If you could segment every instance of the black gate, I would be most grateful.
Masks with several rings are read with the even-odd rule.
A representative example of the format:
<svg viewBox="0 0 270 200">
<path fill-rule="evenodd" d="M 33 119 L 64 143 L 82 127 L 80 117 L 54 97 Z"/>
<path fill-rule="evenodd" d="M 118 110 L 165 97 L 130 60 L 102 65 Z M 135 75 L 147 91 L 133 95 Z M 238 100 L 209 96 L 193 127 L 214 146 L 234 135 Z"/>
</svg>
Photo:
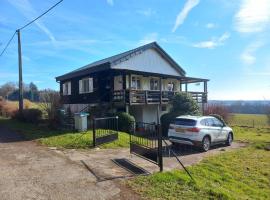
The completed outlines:
<svg viewBox="0 0 270 200">
<path fill-rule="evenodd" d="M 107 143 L 112 142 L 118 139 L 118 118 L 117 116 L 115 117 L 96 118 L 93 119 L 93 145 L 94 147 Z"/>
<path fill-rule="evenodd" d="M 160 167 L 160 171 L 164 170 L 163 169 L 162 150 L 162 137 L 160 125 L 157 125 L 152 123 L 136 122 L 132 131 L 130 135 L 130 152 L 134 154 L 144 158 L 156 164 Z"/>
</svg>

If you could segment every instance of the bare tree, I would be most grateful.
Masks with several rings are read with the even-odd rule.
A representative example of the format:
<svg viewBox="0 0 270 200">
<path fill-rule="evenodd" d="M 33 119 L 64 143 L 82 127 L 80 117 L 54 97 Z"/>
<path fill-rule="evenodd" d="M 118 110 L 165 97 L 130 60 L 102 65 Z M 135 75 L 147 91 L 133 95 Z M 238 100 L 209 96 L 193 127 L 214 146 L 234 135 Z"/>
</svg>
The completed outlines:
<svg viewBox="0 0 270 200">
<path fill-rule="evenodd" d="M 9 83 L 6 83 L 0 87 L 0 96 L 4 97 L 4 98 L 8 99 L 8 95 L 11 93 L 16 90 L 16 84 L 12 82 L 7 82 Z"/>
<path fill-rule="evenodd" d="M 48 89 L 41 92 L 40 93 L 40 99 L 41 103 L 40 106 L 43 111 L 47 116 L 47 119 L 48 117 L 50 123 L 57 123 L 57 111 L 60 107 L 61 106 L 60 101 L 60 97 L 59 92 L 57 92 L 53 90 Z"/>
</svg>

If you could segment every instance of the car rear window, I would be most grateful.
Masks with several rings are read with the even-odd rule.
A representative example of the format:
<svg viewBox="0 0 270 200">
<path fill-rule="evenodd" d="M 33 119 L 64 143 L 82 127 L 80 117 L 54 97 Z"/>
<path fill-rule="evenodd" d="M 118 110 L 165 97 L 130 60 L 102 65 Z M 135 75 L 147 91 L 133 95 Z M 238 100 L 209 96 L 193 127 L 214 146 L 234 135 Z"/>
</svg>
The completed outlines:
<svg viewBox="0 0 270 200">
<path fill-rule="evenodd" d="M 195 126 L 196 124 L 196 120 L 188 119 L 180 118 L 182 119 L 177 118 L 179 119 L 175 119 L 174 124 L 177 125 L 191 126 Z"/>
</svg>

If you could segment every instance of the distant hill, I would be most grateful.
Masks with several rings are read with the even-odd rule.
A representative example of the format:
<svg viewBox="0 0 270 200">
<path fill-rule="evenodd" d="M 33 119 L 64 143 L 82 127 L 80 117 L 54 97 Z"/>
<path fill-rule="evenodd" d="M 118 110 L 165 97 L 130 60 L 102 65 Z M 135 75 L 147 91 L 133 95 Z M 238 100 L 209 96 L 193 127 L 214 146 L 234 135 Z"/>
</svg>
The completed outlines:
<svg viewBox="0 0 270 200">
<path fill-rule="evenodd" d="M 231 113 L 235 113 L 252 114 L 265 114 L 269 113 L 270 109 L 270 101 L 268 100 L 249 100 L 243 101 L 245 100 L 210 100 L 209 99 L 208 104 L 218 104 L 226 106 Z"/>
</svg>

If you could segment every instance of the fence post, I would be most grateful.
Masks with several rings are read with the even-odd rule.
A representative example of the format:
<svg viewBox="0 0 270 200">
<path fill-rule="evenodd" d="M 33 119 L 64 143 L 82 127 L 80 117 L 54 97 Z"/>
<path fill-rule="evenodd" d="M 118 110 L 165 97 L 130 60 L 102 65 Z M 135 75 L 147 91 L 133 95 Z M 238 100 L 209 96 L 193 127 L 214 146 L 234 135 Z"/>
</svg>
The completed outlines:
<svg viewBox="0 0 270 200">
<path fill-rule="evenodd" d="M 162 147 L 162 134 L 161 130 L 160 126 L 161 127 L 159 123 L 157 126 L 158 142 L 158 163 L 160 168 L 160 172 L 164 171 L 163 170 L 163 162 Z"/>
<path fill-rule="evenodd" d="M 96 144 L 96 125 L 95 118 L 93 118 L 93 145 L 95 148 Z"/>
<path fill-rule="evenodd" d="M 253 128 L 255 128 L 255 122 L 253 118 Z"/>
</svg>

